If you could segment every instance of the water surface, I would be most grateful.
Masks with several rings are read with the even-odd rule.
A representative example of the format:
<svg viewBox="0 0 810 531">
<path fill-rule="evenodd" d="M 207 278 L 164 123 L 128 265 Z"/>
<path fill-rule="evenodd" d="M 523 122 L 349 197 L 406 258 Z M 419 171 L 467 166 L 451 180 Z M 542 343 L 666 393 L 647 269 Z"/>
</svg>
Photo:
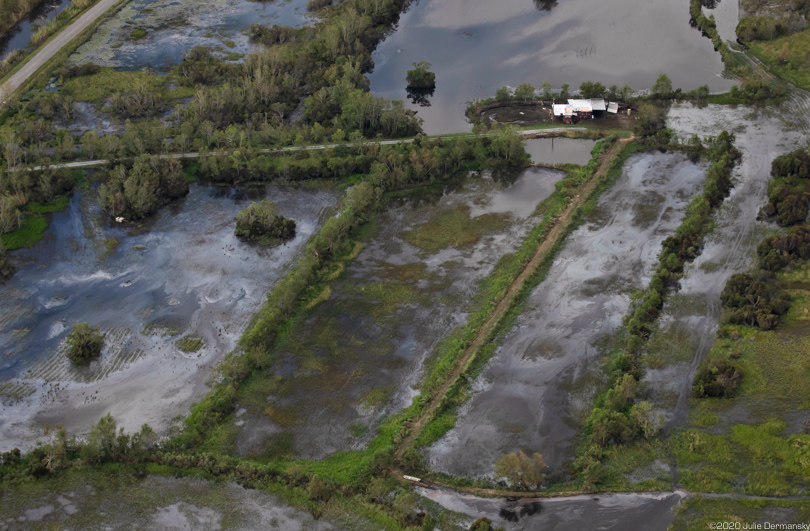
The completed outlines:
<svg viewBox="0 0 810 531">
<path fill-rule="evenodd" d="M 530 155 L 533 163 L 540 164 L 563 164 L 570 163 L 584 165 L 588 163 L 591 159 L 591 151 L 596 144 L 596 140 L 561 138 L 535 138 L 537 139 L 527 139 L 525 149 Z"/>
<path fill-rule="evenodd" d="M 0 58 L 5 57 L 9 53 L 19 49 L 25 49 L 30 43 L 31 37 L 38 27 L 45 24 L 70 5 L 70 0 L 47 0 L 42 4 L 33 10 L 24 18 L 6 32 L 0 39 Z"/>
<path fill-rule="evenodd" d="M 723 65 L 710 40 L 702 37 L 698 29 L 690 27 L 689 0 L 616 0 L 608 2 L 585 0 L 546 1 L 516 0 L 419 0 L 402 16 L 396 30 L 378 46 L 373 56 L 376 67 L 370 76 L 372 92 L 390 99 L 407 100 L 405 75 L 413 62 L 428 61 L 433 65 L 437 86 L 429 107 L 409 104 L 425 121 L 424 130 L 430 134 L 467 131 L 470 127 L 464 116 L 466 101 L 494 96 L 496 89 L 504 85 L 514 87 L 526 81 L 539 88 L 545 80 L 559 88 L 563 83 L 577 89 L 583 81 L 598 81 L 607 86 L 627 84 L 637 90 L 650 88 L 660 73 L 666 73 L 676 86 L 688 90 L 707 83 L 713 92 L 729 89 L 733 82 L 720 77 Z"/>
</svg>

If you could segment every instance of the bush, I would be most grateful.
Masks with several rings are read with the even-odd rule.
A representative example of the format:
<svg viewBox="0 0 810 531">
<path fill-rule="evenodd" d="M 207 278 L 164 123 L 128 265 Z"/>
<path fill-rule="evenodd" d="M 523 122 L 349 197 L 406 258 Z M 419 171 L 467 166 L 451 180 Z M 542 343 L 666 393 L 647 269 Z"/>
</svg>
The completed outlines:
<svg viewBox="0 0 810 531">
<path fill-rule="evenodd" d="M 698 398 L 711 397 L 722 397 L 729 398 L 733 397 L 742 377 L 741 370 L 724 360 L 715 360 L 703 366 L 698 372 L 693 383 L 693 395 Z"/>
<path fill-rule="evenodd" d="M 69 348 L 67 355 L 70 360 L 75 364 L 83 366 L 99 356 L 103 347 L 104 339 L 97 328 L 90 327 L 87 323 L 77 323 L 73 328 L 67 337 L 67 341 Z"/>
<path fill-rule="evenodd" d="M 246 208 L 239 211 L 236 217 L 236 224 L 235 235 L 246 240 L 259 242 L 266 245 L 293 238 L 295 234 L 296 225 L 295 221 L 282 217 L 276 213 L 276 204 L 270 201 L 265 200 L 258 203 L 254 202 Z"/>
<path fill-rule="evenodd" d="M 6 253 L 3 245 L 0 240 L 0 284 L 12 277 L 16 269 L 8 257 Z"/>
<path fill-rule="evenodd" d="M 760 217 L 776 217 L 777 222 L 783 226 L 789 226 L 806 221 L 810 210 L 810 195 L 807 191 L 810 174 L 810 153 L 806 150 L 800 149 L 791 153 L 776 158 L 772 163 L 771 175 L 772 179 L 768 187 L 769 202 L 760 211 Z"/>
<path fill-rule="evenodd" d="M 415 68 L 408 70 L 406 78 L 409 88 L 426 89 L 435 88 L 435 73 L 429 71 L 431 64 L 425 61 L 422 61 L 411 64 Z"/>
<path fill-rule="evenodd" d="M 759 259 L 759 267 L 767 271 L 776 272 L 784 268 L 795 258 L 810 259 L 810 226 L 806 225 L 791 227 L 786 234 L 773 236 L 765 239 L 758 245 L 757 252 Z"/>
<path fill-rule="evenodd" d="M 542 471 L 545 466 L 542 455 L 536 452 L 530 457 L 526 455 L 522 450 L 518 453 L 504 454 L 495 462 L 495 472 L 497 477 L 504 477 L 513 485 L 520 488 L 536 488 L 543 480 L 543 476 Z"/>
<path fill-rule="evenodd" d="M 99 187 L 99 199 L 105 211 L 113 217 L 122 216 L 131 219 L 142 219 L 153 213 L 161 206 L 188 193 L 189 189 L 188 183 L 183 173 L 180 162 L 175 159 L 161 159 L 160 157 L 143 155 L 136 158 L 131 169 L 127 170 L 126 166 L 120 165 L 110 172 L 108 181 Z"/>
<path fill-rule="evenodd" d="M 758 280 L 746 273 L 740 273 L 731 276 L 721 294 L 721 299 L 725 307 L 729 309 L 728 320 L 732 323 L 758 327 L 763 330 L 769 330 L 775 328 L 778 324 L 780 315 L 782 315 L 789 309 L 790 305 L 786 295 L 775 286 L 770 285 L 762 280 Z"/>
</svg>

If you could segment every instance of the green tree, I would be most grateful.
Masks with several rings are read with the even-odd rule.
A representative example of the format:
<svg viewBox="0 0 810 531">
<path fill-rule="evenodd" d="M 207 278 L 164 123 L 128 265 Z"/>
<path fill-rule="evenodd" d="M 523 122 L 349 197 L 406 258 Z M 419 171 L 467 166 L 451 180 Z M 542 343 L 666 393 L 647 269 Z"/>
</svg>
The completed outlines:
<svg viewBox="0 0 810 531">
<path fill-rule="evenodd" d="M 511 93 L 508 87 L 503 87 L 499 88 L 496 92 L 496 100 L 499 102 L 508 102 L 511 97 Z"/>
<path fill-rule="evenodd" d="M 67 356 L 72 362 L 78 365 L 86 364 L 99 356 L 103 347 L 104 339 L 97 328 L 90 327 L 87 323 L 77 323 L 72 329 L 67 338 L 68 349 Z"/>
<path fill-rule="evenodd" d="M 667 75 L 662 73 L 658 77 L 655 83 L 652 88 L 653 92 L 656 96 L 665 97 L 672 94 L 673 90 L 672 83 L 670 79 Z"/>
<path fill-rule="evenodd" d="M 517 453 L 503 454 L 495 463 L 495 472 L 497 477 L 504 477 L 513 485 L 518 487 L 531 489 L 536 487 L 542 482 L 544 477 L 542 471 L 546 466 L 543 460 L 543 456 L 536 452 L 530 457 L 526 455 L 523 451 Z"/>
<path fill-rule="evenodd" d="M 271 201 L 266 200 L 259 202 L 253 202 L 246 208 L 239 211 L 236 217 L 235 236 L 265 244 L 269 244 L 295 237 L 296 222 L 285 218 L 277 213 L 276 205 Z"/>
<path fill-rule="evenodd" d="M 2 241 L 0 239 L 0 284 L 12 277 L 15 271 L 15 267 L 11 261 L 8 257 L 5 251 L 5 247 Z"/>
<path fill-rule="evenodd" d="M 603 96 L 606 90 L 604 86 L 600 83 L 596 82 L 591 82 L 583 82 L 580 86 L 580 93 L 582 97 L 587 99 L 594 98 L 599 98 Z"/>
<path fill-rule="evenodd" d="M 519 85 L 515 91 L 515 98 L 519 100 L 526 102 L 534 98 L 535 89 L 530 83 L 524 83 Z"/>
<path fill-rule="evenodd" d="M 568 99 L 570 96 L 570 85 L 566 84 L 561 85 L 560 99 Z"/>
<path fill-rule="evenodd" d="M 552 91 L 552 87 L 550 83 L 551 82 L 545 81 L 542 83 L 543 99 L 546 100 L 552 100 L 553 95 Z"/>
<path fill-rule="evenodd" d="M 647 439 L 651 438 L 658 434 L 664 421 L 663 415 L 655 415 L 653 404 L 647 401 L 642 401 L 632 407 L 630 413 L 630 417 L 639 427 L 642 432 L 643 436 Z"/>
<path fill-rule="evenodd" d="M 633 93 L 633 89 L 628 85 L 624 85 L 621 89 L 620 94 L 621 92 L 621 98 L 623 102 L 627 103 L 632 95 Z"/>
<path fill-rule="evenodd" d="M 636 117 L 636 124 L 634 127 L 634 131 L 637 136 L 652 136 L 656 134 L 658 130 L 664 127 L 664 115 L 662 110 L 654 105 L 649 103 L 642 103 L 639 107 Z"/>
<path fill-rule="evenodd" d="M 413 69 L 407 71 L 407 75 L 406 77 L 407 83 L 409 88 L 426 89 L 435 88 L 435 73 L 431 72 L 430 69 L 432 65 L 426 61 L 412 63 Z"/>
</svg>

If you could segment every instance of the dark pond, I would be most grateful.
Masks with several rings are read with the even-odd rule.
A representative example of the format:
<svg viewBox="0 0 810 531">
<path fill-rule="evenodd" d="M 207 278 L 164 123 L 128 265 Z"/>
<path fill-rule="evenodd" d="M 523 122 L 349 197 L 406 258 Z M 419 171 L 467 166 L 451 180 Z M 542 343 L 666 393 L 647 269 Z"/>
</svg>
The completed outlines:
<svg viewBox="0 0 810 531">
<path fill-rule="evenodd" d="M 562 138 L 539 138 L 526 140 L 525 150 L 530 154 L 532 162 L 539 164 L 561 164 L 570 163 L 584 165 L 590 161 L 591 157 L 591 151 L 596 143 L 594 140 Z"/>
<path fill-rule="evenodd" d="M 497 88 L 505 85 L 514 87 L 526 81 L 538 87 L 546 80 L 556 87 L 567 84 L 576 89 L 583 81 L 598 81 L 607 86 L 627 84 L 637 90 L 650 88 L 660 73 L 666 73 L 677 87 L 689 90 L 706 83 L 712 91 L 727 90 L 733 83 L 721 77 L 722 63 L 711 42 L 689 24 L 688 0 L 620 0 L 612 2 L 595 2 L 587 0 L 546 1 L 520 0 L 421 0 L 413 3 L 396 29 L 374 52 L 375 69 L 371 76 L 371 89 L 376 95 L 394 99 L 407 100 L 405 77 L 410 65 L 417 61 L 430 61 L 437 76 L 437 86 L 429 107 L 408 103 L 425 121 L 424 130 L 429 134 L 456 132 L 470 130 L 463 113 L 468 100 L 493 96 Z"/>
</svg>

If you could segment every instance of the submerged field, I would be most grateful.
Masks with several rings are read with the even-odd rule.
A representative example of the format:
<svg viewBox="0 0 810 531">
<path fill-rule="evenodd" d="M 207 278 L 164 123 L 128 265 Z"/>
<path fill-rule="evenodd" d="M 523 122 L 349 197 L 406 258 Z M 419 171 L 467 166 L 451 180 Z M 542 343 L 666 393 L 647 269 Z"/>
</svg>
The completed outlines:
<svg viewBox="0 0 810 531">
<path fill-rule="evenodd" d="M 228 433 L 237 454 L 275 458 L 293 455 L 317 459 L 338 451 L 362 448 L 376 433 L 379 420 L 409 404 L 418 391 L 424 364 L 437 344 L 453 330 L 463 324 L 481 283 L 504 255 L 515 251 L 532 226 L 541 219 L 535 209 L 554 189 L 563 172 L 531 168 L 508 180 L 495 179 L 488 173 L 462 180 L 453 186 L 426 190 L 419 195 L 393 200 L 377 220 L 365 228 L 355 247 L 356 258 L 314 298 L 313 309 L 296 318 L 281 338 L 275 350 L 275 363 L 262 375 L 254 377 L 239 391 L 239 410 Z"/>
<path fill-rule="evenodd" d="M 206 391 L 211 367 L 230 351 L 269 290 L 336 202 L 338 193 L 326 190 L 311 192 L 293 188 L 261 187 L 250 191 L 250 196 L 241 191 L 195 185 L 187 197 L 158 217 L 143 224 L 112 225 L 83 194 L 74 195 L 65 212 L 56 213 L 43 241 L 34 249 L 18 251 L 17 258 L 26 266 L 10 281 L 0 287 L 0 333 L 5 353 L 2 369 L 0 428 L 3 451 L 32 446 L 45 424 L 62 424 L 74 435 L 86 433 L 92 422 L 109 412 L 129 431 L 146 422 L 161 432 Z M 296 238 L 282 246 L 266 249 L 245 244 L 234 237 L 234 215 L 252 199 L 273 199 L 281 211 L 298 222 Z M 101 358 L 86 368 L 73 368 L 65 356 L 65 335 L 80 321 L 100 328 L 107 338 Z"/>
<path fill-rule="evenodd" d="M 572 457 L 572 448 L 579 423 L 589 404 L 602 348 L 621 324 L 621 319 L 629 307 L 631 294 L 649 281 L 662 241 L 680 224 L 685 206 L 702 185 L 706 165 L 691 163 L 685 155 L 652 152 L 630 156 L 618 182 L 603 194 L 580 228 L 570 235 L 543 282 L 534 289 L 525 302 L 525 308 L 485 369 L 473 385 L 473 394 L 468 404 L 462 407 L 456 427 L 427 451 L 429 462 L 438 471 L 469 477 L 491 476 L 495 460 L 502 454 L 523 449 L 542 453 L 551 473 L 558 477 L 565 476 L 565 466 Z"/>
</svg>

